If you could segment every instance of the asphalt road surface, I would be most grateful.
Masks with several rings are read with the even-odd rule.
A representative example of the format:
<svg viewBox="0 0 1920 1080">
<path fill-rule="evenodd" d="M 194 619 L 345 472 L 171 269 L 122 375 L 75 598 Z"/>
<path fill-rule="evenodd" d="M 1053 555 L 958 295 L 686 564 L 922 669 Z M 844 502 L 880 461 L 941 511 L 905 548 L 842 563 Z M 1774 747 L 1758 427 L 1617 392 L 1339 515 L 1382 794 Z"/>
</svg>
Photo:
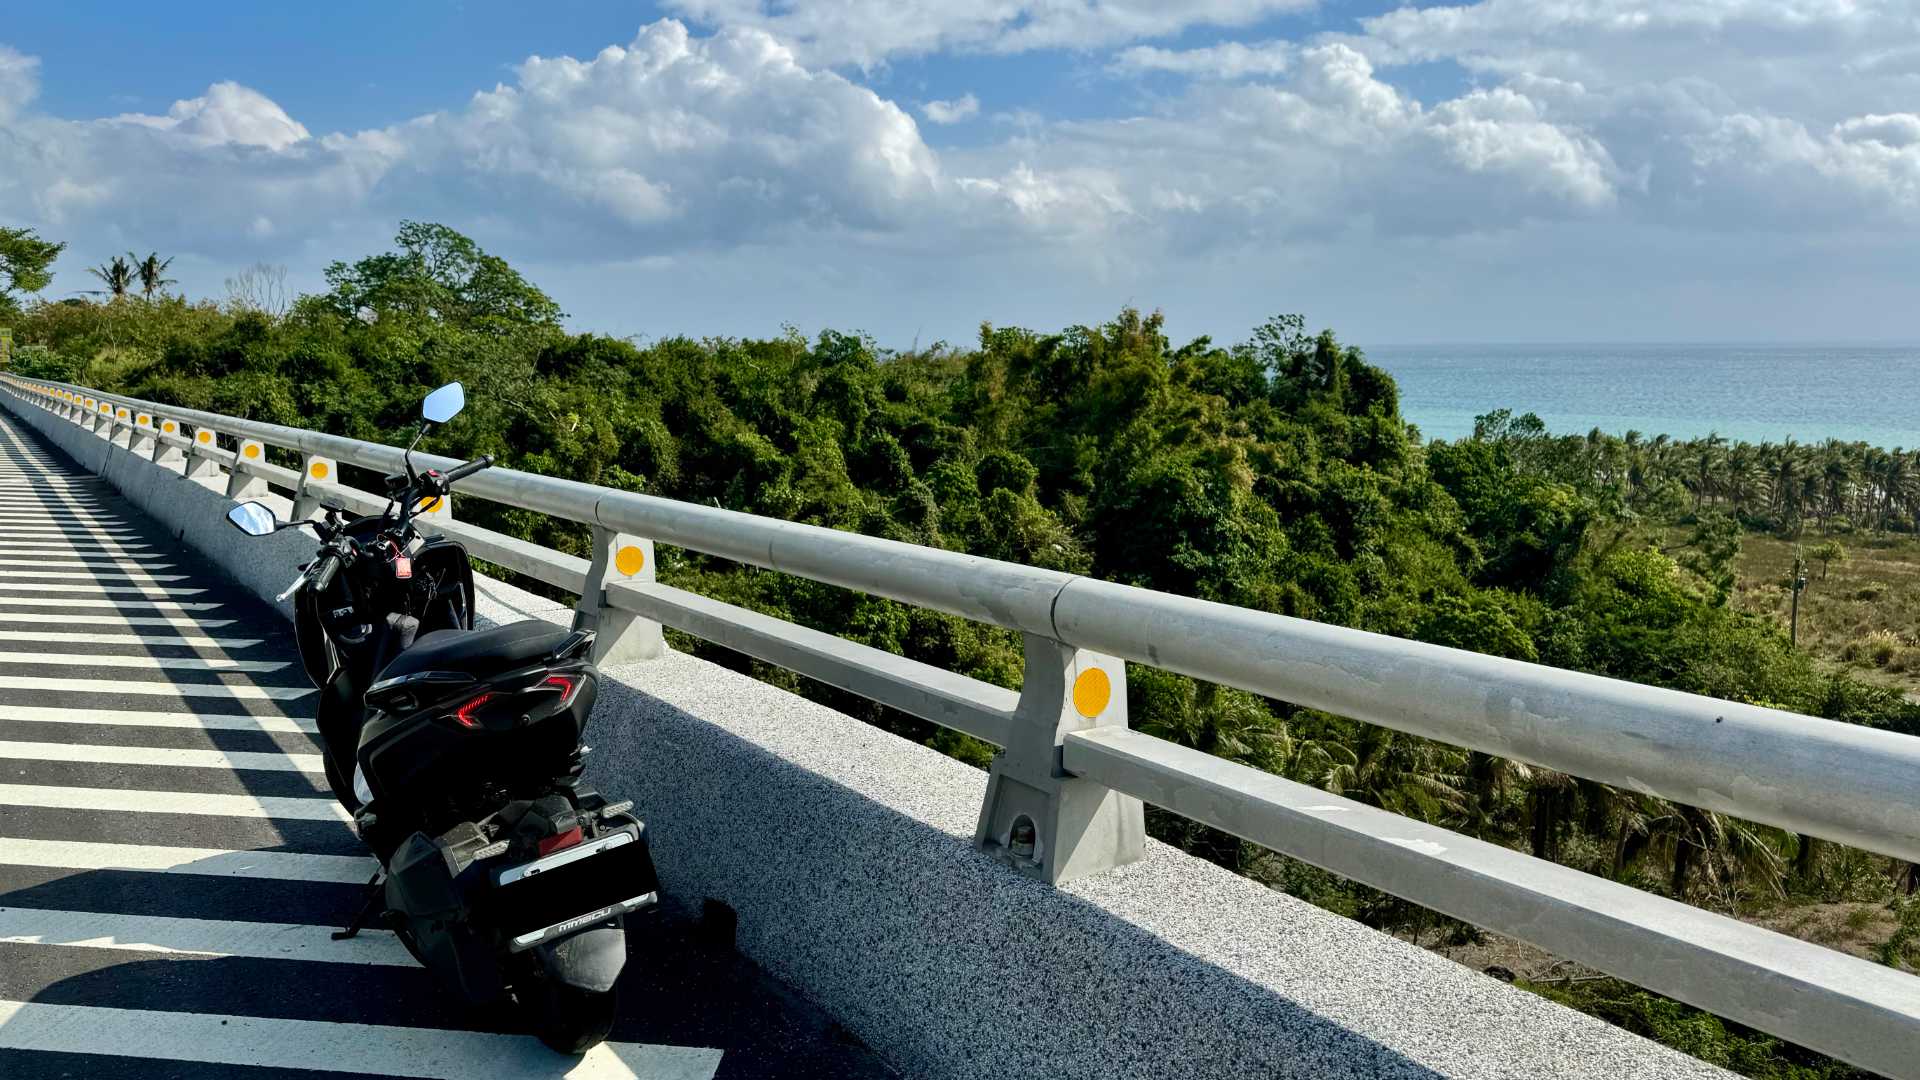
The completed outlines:
<svg viewBox="0 0 1920 1080">
<path fill-rule="evenodd" d="M 878 1078 L 892 1075 L 842 1029 L 687 916 L 660 915 L 632 929 L 621 1016 L 608 1043 L 581 1058 L 558 1056 L 504 1022 L 469 1014 L 441 993 L 390 932 L 370 929 L 351 942 L 328 939 L 355 912 L 374 865 L 326 788 L 311 719 L 315 696 L 299 666 L 288 625 L 11 418 L 0 412 L 0 1076 L 8 1080 L 159 1078 L 202 1080 L 339 1080 L 343 1077 L 528 1078 Z M 675 897 L 668 907 L 690 911 L 700 898 Z"/>
</svg>

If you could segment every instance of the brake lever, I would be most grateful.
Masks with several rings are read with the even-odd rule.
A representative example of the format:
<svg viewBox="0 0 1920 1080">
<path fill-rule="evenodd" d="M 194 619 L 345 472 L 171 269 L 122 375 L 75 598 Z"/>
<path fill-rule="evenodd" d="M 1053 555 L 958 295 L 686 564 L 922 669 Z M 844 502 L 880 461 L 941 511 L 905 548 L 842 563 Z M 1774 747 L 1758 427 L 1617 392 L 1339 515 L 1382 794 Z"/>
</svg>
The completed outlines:
<svg viewBox="0 0 1920 1080">
<path fill-rule="evenodd" d="M 276 596 L 276 602 L 284 602 L 294 595 L 307 580 L 310 572 L 304 569 L 286 590 Z"/>
</svg>

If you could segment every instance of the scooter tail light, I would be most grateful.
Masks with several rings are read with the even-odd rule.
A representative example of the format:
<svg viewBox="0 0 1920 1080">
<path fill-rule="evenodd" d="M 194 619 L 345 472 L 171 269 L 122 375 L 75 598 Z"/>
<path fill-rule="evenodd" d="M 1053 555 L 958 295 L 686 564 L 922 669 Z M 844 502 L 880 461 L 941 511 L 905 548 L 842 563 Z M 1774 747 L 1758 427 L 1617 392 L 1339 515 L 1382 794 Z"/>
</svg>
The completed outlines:
<svg viewBox="0 0 1920 1080">
<path fill-rule="evenodd" d="M 477 712 L 498 695 L 491 691 L 478 695 L 458 708 L 454 714 L 456 721 L 466 728 L 473 729 L 480 727 L 480 723 L 476 717 Z"/>
<path fill-rule="evenodd" d="M 538 855 L 543 856 L 575 846 L 583 840 L 584 834 L 581 827 L 575 826 L 567 831 L 547 837 L 539 841 L 537 847 Z"/>
<path fill-rule="evenodd" d="M 558 689 L 561 695 L 561 703 L 563 707 L 570 703 L 581 681 L 578 676 L 554 674 L 547 677 L 542 685 Z"/>
</svg>

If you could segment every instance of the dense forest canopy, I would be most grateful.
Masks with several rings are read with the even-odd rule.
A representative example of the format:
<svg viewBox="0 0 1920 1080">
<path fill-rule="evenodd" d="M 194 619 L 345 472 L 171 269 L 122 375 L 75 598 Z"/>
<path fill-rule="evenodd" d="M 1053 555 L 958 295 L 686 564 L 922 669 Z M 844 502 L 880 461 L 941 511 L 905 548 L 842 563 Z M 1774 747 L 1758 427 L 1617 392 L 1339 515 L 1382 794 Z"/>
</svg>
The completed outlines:
<svg viewBox="0 0 1920 1080">
<path fill-rule="evenodd" d="M 1920 730 L 1920 710 L 1897 693 L 1820 671 L 1774 627 L 1727 605 L 1731 560 L 1746 527 L 1798 532 L 1811 524 L 1913 529 L 1920 474 L 1912 455 L 1860 446 L 1762 447 L 1625 435 L 1551 436 L 1534 417 L 1490 414 L 1468 440 L 1427 443 L 1401 418 L 1394 380 L 1355 349 L 1293 315 L 1272 318 L 1238 344 L 1169 341 L 1159 315 L 1126 309 L 1104 324 L 1043 331 L 982 325 L 977 342 L 897 353 L 855 334 L 636 342 L 564 330 L 558 304 L 500 259 L 446 226 L 404 223 L 394 250 L 326 268 L 327 289 L 279 312 L 158 295 L 35 304 L 16 318 L 15 371 L 213 411 L 393 443 L 403 438 L 424 391 L 452 379 L 466 383 L 469 413 L 434 438 L 436 452 L 493 455 L 515 468 L 1078 573 L 1399 636 L 1905 731 Z M 1657 891 L 1725 909 L 1791 893 L 1819 897 L 1893 886 L 1885 861 L 1696 810 L 1139 667 L 1129 671 L 1130 716 L 1145 730 L 1327 789 Z M 1019 685 L 1021 652 L 1011 633 L 812 583 L 677 552 L 661 568 L 675 583 L 1003 685 Z M 1159 814 L 1161 836 L 1383 927 L 1426 925 L 1426 913 Z M 584 531 L 528 512 L 466 503 L 462 515 L 521 537 L 584 552 Z M 971 761 L 984 762 L 986 747 L 818 687 L 795 687 Z"/>
</svg>

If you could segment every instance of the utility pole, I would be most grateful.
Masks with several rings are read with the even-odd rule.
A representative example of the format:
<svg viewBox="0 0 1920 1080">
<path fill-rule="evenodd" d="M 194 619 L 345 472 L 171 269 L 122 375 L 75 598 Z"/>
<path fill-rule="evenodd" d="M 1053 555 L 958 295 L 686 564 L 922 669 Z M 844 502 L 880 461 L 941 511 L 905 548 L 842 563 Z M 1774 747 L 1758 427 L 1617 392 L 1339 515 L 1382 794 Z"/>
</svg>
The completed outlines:
<svg viewBox="0 0 1920 1080">
<path fill-rule="evenodd" d="M 1804 560 L 1796 549 L 1792 582 L 1792 601 L 1790 633 L 1790 647 L 1797 649 L 1797 633 L 1800 598 L 1808 583 Z"/>
</svg>

